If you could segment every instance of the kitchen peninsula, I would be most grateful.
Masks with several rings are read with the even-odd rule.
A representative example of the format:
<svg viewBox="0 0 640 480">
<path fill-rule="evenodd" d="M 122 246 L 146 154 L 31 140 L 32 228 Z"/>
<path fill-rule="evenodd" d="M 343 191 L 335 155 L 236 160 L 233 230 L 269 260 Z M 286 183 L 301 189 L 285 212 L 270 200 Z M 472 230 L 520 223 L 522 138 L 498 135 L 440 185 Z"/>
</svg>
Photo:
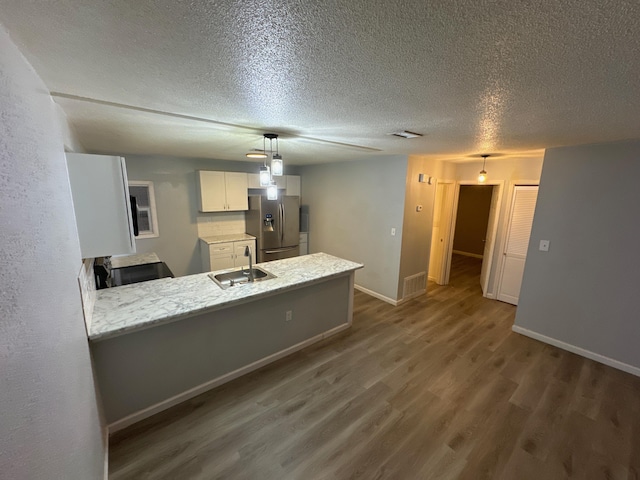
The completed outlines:
<svg viewBox="0 0 640 480">
<path fill-rule="evenodd" d="M 309 255 L 259 264 L 260 268 L 277 277 L 265 281 L 238 285 L 224 290 L 212 281 L 206 273 L 176 278 L 169 278 L 98 291 L 89 336 L 106 417 L 112 431 L 117 430 L 269 363 L 351 326 L 355 270 L 364 266 L 323 253 Z"/>
</svg>

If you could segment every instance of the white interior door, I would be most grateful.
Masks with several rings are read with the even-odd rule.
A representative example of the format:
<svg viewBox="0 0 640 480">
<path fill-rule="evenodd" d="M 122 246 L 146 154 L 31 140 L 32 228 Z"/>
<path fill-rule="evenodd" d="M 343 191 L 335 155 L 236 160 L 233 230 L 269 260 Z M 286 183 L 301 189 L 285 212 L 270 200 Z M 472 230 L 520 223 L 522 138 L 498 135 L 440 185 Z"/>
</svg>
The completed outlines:
<svg viewBox="0 0 640 480">
<path fill-rule="evenodd" d="M 502 301 L 516 305 L 518 304 L 520 290 L 534 214 L 538 191 L 538 186 L 515 186 L 512 202 L 504 252 L 504 260 L 502 266 L 500 285 L 497 298 Z"/>
<path fill-rule="evenodd" d="M 442 183 L 438 182 L 436 187 L 432 233 L 429 267 L 428 275 L 430 279 L 441 285 L 446 284 L 444 267 L 445 263 L 445 246 L 448 245 L 449 224 L 451 220 L 450 215 L 452 199 L 453 183 Z"/>
<path fill-rule="evenodd" d="M 483 255 L 483 264 L 482 262 L 480 281 L 483 294 L 484 296 L 487 292 L 489 275 L 491 271 L 491 266 L 494 248 L 497 225 L 496 218 L 497 220 L 500 192 L 501 185 L 493 185 L 492 195 L 488 220 L 488 226 L 485 241 L 485 245 Z"/>
</svg>

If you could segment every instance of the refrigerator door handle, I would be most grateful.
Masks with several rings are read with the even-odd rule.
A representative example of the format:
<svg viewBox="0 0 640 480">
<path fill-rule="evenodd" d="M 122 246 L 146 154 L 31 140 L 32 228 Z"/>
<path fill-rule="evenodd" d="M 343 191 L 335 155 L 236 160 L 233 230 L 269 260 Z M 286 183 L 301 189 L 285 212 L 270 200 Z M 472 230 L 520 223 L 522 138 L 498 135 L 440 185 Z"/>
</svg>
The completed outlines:
<svg viewBox="0 0 640 480">
<path fill-rule="evenodd" d="M 280 202 L 278 205 L 278 214 L 280 218 L 280 245 L 282 245 L 282 243 L 284 235 L 284 215 L 282 209 L 282 205 Z"/>
<path fill-rule="evenodd" d="M 265 254 L 269 254 L 280 253 L 296 249 L 299 246 L 292 246 L 294 247 L 278 248 L 280 249 L 266 250 L 264 252 Z"/>
</svg>

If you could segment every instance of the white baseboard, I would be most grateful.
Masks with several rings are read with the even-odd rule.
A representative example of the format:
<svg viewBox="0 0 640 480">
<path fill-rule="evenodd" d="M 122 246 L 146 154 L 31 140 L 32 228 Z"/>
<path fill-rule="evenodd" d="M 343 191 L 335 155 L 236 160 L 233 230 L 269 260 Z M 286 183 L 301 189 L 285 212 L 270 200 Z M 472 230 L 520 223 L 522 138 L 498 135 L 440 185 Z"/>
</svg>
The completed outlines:
<svg viewBox="0 0 640 480">
<path fill-rule="evenodd" d="M 404 297 L 396 302 L 396 306 L 404 303 L 412 299 L 426 294 L 426 289 L 421 289 L 423 290 L 418 291 L 413 294 L 406 297 Z"/>
<path fill-rule="evenodd" d="M 483 255 L 479 254 L 472 253 L 468 252 L 465 252 L 457 250 L 452 250 L 452 253 L 465 256 L 476 258 L 483 259 Z"/>
<path fill-rule="evenodd" d="M 351 322 L 338 326 L 271 355 L 197 386 L 163 401 L 127 416 L 108 425 L 108 431 L 110 434 L 123 429 L 137 422 L 185 401 L 195 397 L 207 391 L 260 368 L 306 347 L 347 329 L 351 326 Z"/>
<path fill-rule="evenodd" d="M 488 293 L 483 297 L 490 299 L 495 299 L 495 295 L 492 293 Z"/>
<path fill-rule="evenodd" d="M 356 284 L 355 283 L 354 288 L 362 292 L 372 296 L 392 305 L 397 306 L 399 303 L 399 301 L 390 298 L 361 286 L 360 286 Z"/>
<path fill-rule="evenodd" d="M 512 331 L 554 346 L 590 359 L 637 376 L 640 376 L 640 368 L 610 358 L 596 353 L 564 342 L 535 332 L 518 326 L 514 325 Z"/>
</svg>

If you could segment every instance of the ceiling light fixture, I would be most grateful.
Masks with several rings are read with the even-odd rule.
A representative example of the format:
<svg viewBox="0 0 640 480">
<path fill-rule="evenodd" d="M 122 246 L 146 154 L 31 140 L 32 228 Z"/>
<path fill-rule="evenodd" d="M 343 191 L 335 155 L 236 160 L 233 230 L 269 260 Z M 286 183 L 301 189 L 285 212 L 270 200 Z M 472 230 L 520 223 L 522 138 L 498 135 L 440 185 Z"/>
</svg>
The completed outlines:
<svg viewBox="0 0 640 480">
<path fill-rule="evenodd" d="M 255 150 L 251 151 L 246 154 L 246 157 L 251 158 L 267 158 L 267 154 L 264 151 L 255 149 L 257 150 Z"/>
<path fill-rule="evenodd" d="M 271 133 L 263 134 L 263 150 L 255 150 L 245 155 L 250 158 L 261 158 L 265 159 L 263 164 L 259 170 L 260 185 L 267 188 L 267 195 L 268 199 L 273 200 L 277 199 L 277 186 L 273 180 L 273 176 L 282 176 L 284 172 L 284 167 L 282 157 L 279 153 L 278 138 L 278 134 Z M 267 154 L 266 143 L 267 138 L 270 141 L 269 154 Z M 277 141 L 275 154 L 273 148 L 273 140 Z M 268 157 L 271 159 L 270 166 L 267 166 L 266 158 Z"/>
<path fill-rule="evenodd" d="M 479 173 L 478 178 L 478 182 L 481 183 L 485 183 L 487 179 L 487 173 L 485 169 L 486 161 L 486 159 L 491 155 L 487 154 L 480 155 L 483 159 L 483 165 L 482 169 Z"/>
</svg>

